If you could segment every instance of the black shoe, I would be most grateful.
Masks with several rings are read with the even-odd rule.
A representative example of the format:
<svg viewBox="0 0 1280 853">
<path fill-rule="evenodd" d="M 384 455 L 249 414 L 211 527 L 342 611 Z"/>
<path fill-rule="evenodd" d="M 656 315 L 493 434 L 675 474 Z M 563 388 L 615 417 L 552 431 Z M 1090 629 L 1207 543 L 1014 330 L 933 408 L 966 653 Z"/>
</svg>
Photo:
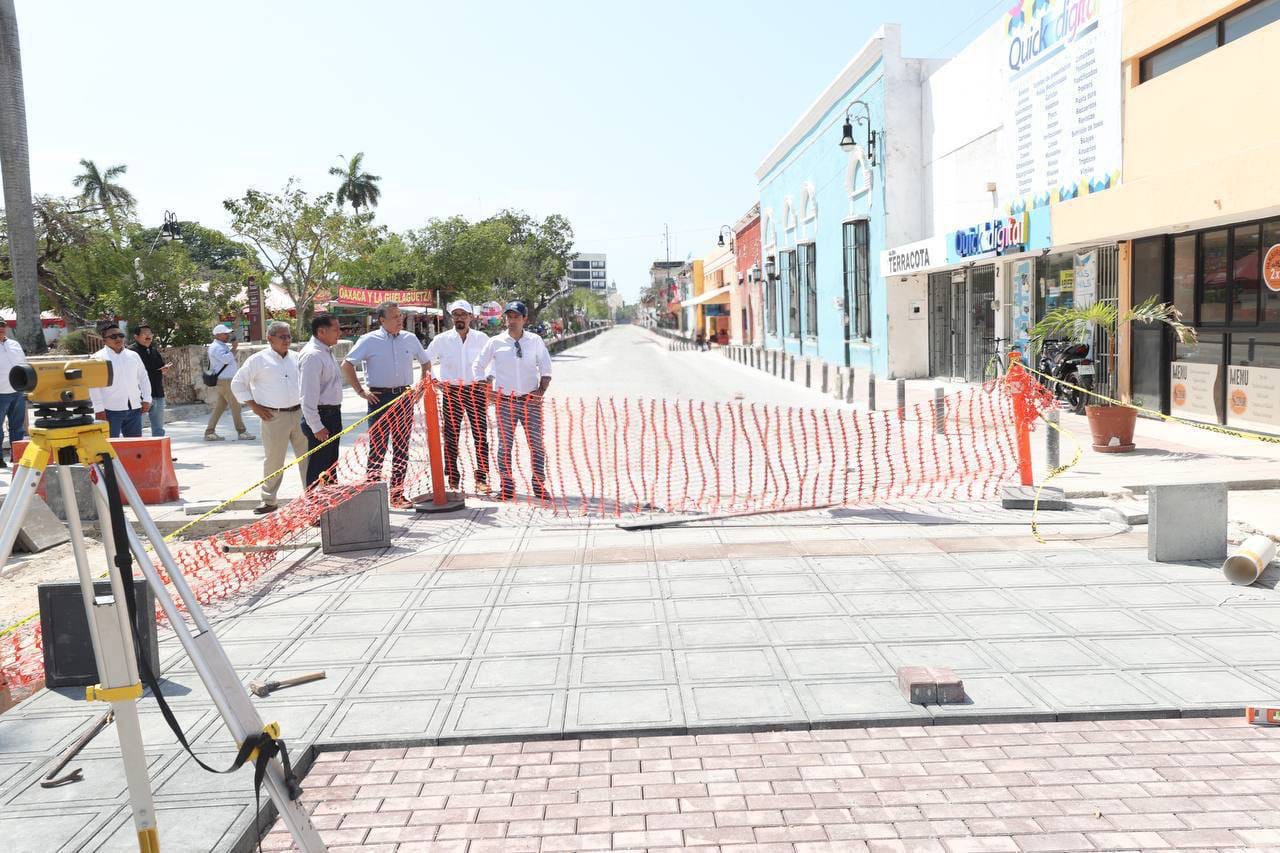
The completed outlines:
<svg viewBox="0 0 1280 853">
<path fill-rule="evenodd" d="M 279 508 L 275 505 L 260 504 L 251 511 L 255 514 L 262 515 L 274 512 Z"/>
</svg>

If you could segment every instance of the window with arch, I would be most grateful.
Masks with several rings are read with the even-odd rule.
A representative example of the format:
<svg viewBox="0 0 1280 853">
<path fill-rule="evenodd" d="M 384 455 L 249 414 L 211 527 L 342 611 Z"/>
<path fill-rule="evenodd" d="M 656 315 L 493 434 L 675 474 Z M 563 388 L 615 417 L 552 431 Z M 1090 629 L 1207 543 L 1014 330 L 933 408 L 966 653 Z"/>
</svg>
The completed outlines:
<svg viewBox="0 0 1280 853">
<path fill-rule="evenodd" d="M 787 334 L 791 337 L 800 337 L 800 275 L 796 250 L 781 252 L 781 272 L 783 283 L 783 289 L 786 294 L 788 311 Z"/>
</svg>

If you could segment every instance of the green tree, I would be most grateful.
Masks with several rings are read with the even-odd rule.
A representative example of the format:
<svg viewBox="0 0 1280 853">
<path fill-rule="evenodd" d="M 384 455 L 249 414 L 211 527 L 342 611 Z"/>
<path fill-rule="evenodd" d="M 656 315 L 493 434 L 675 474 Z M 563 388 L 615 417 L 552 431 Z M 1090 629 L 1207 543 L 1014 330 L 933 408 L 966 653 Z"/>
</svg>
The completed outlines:
<svg viewBox="0 0 1280 853">
<path fill-rule="evenodd" d="M 508 232 L 507 243 L 510 250 L 500 274 L 494 283 L 494 296 L 500 300 L 520 299 L 528 306 L 530 322 L 536 322 L 538 316 L 560 292 L 571 260 L 576 254 L 573 250 L 573 229 L 566 217 L 554 213 L 539 221 L 523 211 L 504 210 L 490 220 L 504 224 Z"/>
<path fill-rule="evenodd" d="M 127 166 L 122 164 L 112 166 L 101 172 L 93 160 L 81 159 L 80 164 L 84 171 L 72 179 L 73 185 L 80 189 L 80 198 L 82 202 L 99 205 L 105 213 L 111 225 L 112 232 L 119 238 L 121 234 L 119 215 L 131 212 L 135 205 L 135 197 L 115 180 L 127 172 Z"/>
<path fill-rule="evenodd" d="M 254 250 L 244 243 L 233 239 L 216 229 L 206 227 L 194 221 L 184 221 L 179 223 L 182 240 L 180 244 L 190 258 L 206 277 L 215 273 L 238 273 L 245 261 L 261 270 L 261 265 Z M 132 241 L 135 252 L 147 252 L 156 243 L 161 229 L 153 227 L 138 231 Z"/>
<path fill-rule="evenodd" d="M 329 174 L 341 179 L 336 195 L 338 206 L 350 201 L 354 212 L 358 214 L 361 207 L 377 207 L 380 197 L 380 190 L 378 186 L 381 177 L 362 171 L 364 152 L 360 152 L 348 159 L 340 154 L 339 159 L 344 165 L 329 168 Z"/>
<path fill-rule="evenodd" d="M 371 230 L 371 235 L 358 247 L 355 256 L 343 260 L 339 265 L 338 278 L 342 284 L 353 287 L 378 290 L 422 290 L 430 288 L 430 268 L 425 251 L 416 243 L 411 232 L 405 235 L 380 229 Z"/>
<path fill-rule="evenodd" d="M 277 277 L 281 286 L 294 302 L 297 310 L 297 335 L 305 337 L 318 295 L 332 287 L 344 262 L 358 255 L 358 250 L 370 240 L 372 213 L 346 214 L 336 203 L 332 192 L 312 198 L 292 178 L 280 193 L 268 193 L 250 189 L 241 198 L 224 200 L 224 207 L 232 215 L 232 231 L 253 246 L 267 271 Z M 247 268 L 242 270 L 246 277 L 250 272 Z"/>
<path fill-rule="evenodd" d="M 12 283 L 11 298 L 15 307 L 18 340 L 29 354 L 44 353 L 47 348 L 42 332 L 38 279 L 38 261 L 29 162 L 29 151 L 20 45 L 14 0 L 0 0 L 0 166 L 2 170 L 8 269 Z"/>
<path fill-rule="evenodd" d="M 161 346 L 207 343 L 210 322 L 230 310 L 242 286 L 232 272 L 215 273 L 211 278 L 183 244 L 160 245 L 153 253 L 134 259 L 132 275 L 118 277 L 104 295 L 103 302 L 109 313 L 125 318 L 134 327 L 144 322 L 150 325 Z"/>
<path fill-rule="evenodd" d="M 495 284 L 508 264 L 510 231 L 504 222 L 493 220 L 471 223 L 463 216 L 454 216 L 446 219 L 432 219 L 425 228 L 413 235 L 413 240 L 426 259 L 428 270 L 427 280 L 430 286 L 451 297 L 459 296 L 474 302 L 483 302 L 493 297 Z"/>
</svg>

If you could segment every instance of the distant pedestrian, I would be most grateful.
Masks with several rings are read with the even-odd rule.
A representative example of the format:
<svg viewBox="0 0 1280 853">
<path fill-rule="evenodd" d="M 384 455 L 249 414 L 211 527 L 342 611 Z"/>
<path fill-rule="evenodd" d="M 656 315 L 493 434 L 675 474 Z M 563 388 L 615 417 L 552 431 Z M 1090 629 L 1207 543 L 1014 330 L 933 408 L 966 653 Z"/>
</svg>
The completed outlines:
<svg viewBox="0 0 1280 853">
<path fill-rule="evenodd" d="M 339 455 L 339 443 L 336 439 L 317 451 L 321 444 L 342 431 L 341 405 L 343 392 L 341 375 L 331 349 L 342 335 L 337 316 L 321 313 L 311 320 L 312 337 L 299 352 L 299 365 L 301 380 L 302 429 L 307 441 L 307 450 L 312 453 L 307 459 L 305 483 L 309 487 L 337 462 Z"/>
<path fill-rule="evenodd" d="M 144 323 L 133 330 L 134 343 L 128 348 L 138 355 L 147 371 L 151 389 L 151 404 L 148 413 L 151 437 L 162 437 L 166 434 L 164 427 L 165 396 L 164 389 L 164 376 L 170 368 L 159 351 L 153 346 L 154 338 L 152 329 Z"/>
<path fill-rule="evenodd" d="M 302 428 L 299 357 L 290 348 L 292 336 L 289 324 L 275 320 L 268 327 L 268 347 L 250 356 L 237 372 L 231 383 L 231 390 L 237 400 L 246 405 L 260 418 L 264 453 L 264 476 L 271 476 L 261 487 L 261 504 L 252 511 L 258 514 L 272 513 L 277 507 L 277 496 L 283 475 L 277 472 L 284 466 L 287 450 L 291 445 L 296 459 L 306 453 L 307 441 Z M 300 477 L 306 487 L 305 471 L 298 465 Z"/>
<path fill-rule="evenodd" d="M 381 479 L 388 443 L 392 443 L 392 467 L 390 481 L 390 503 L 399 509 L 412 506 L 404 495 L 404 482 L 407 472 L 412 422 L 395 424 L 385 417 L 391 403 L 414 384 L 413 369 L 415 361 L 423 365 L 423 376 L 429 369 L 426 351 L 416 337 L 403 329 L 403 318 L 397 303 L 387 301 L 374 309 L 380 328 L 359 337 L 342 364 L 343 375 L 359 396 L 366 401 L 368 412 L 374 415 L 369 423 L 368 442 L 368 477 L 372 480 Z M 365 365 L 367 389 L 361 385 L 354 366 L 361 363 Z"/>
<path fill-rule="evenodd" d="M 459 489 L 460 477 L 458 468 L 459 434 L 465 416 L 474 441 L 476 460 L 476 487 L 481 492 L 489 491 L 488 480 L 489 460 L 487 402 L 487 389 L 484 373 L 476 374 L 474 366 L 489 339 L 484 333 L 469 328 L 475 314 L 472 305 L 464 300 L 456 300 L 447 307 L 454 327 L 434 337 L 426 350 L 429 359 L 438 364 L 438 378 L 442 382 L 444 463 L 449 489 Z"/>
<path fill-rule="evenodd" d="M 110 437 L 142 437 L 142 415 L 147 413 L 151 406 L 151 384 L 145 366 L 137 353 L 124 347 L 125 336 L 117 323 L 108 322 L 98 326 L 106 345 L 94 354 L 94 358 L 111 363 L 112 382 L 104 388 L 90 388 L 90 394 L 97 419 L 108 421 Z"/>
<path fill-rule="evenodd" d="M 700 330 L 696 333 L 695 340 L 695 344 L 696 350 L 701 351 L 709 348 L 706 337 L 705 332 Z"/>
<path fill-rule="evenodd" d="M 0 433 L 7 422 L 10 449 L 11 455 L 14 442 L 25 439 L 26 394 L 14 390 L 9 380 L 10 371 L 15 366 L 28 364 L 28 360 L 19 342 L 8 336 L 9 325 L 0 319 Z M 2 454 L 0 454 L 0 468 L 7 467 Z"/>
<path fill-rule="evenodd" d="M 209 373 L 217 377 L 217 384 L 213 389 L 214 399 L 210 416 L 205 429 L 204 437 L 205 441 L 223 441 L 217 433 L 218 424 L 224 411 L 230 408 L 235 429 L 240 440 L 252 440 L 255 436 L 247 432 L 242 418 L 241 407 L 231 390 L 231 383 L 238 371 L 236 352 L 238 344 L 231 340 L 232 328 L 219 323 L 213 330 L 214 341 L 208 346 Z"/>
<path fill-rule="evenodd" d="M 511 301 L 505 307 L 506 331 L 489 339 L 473 366 L 475 376 L 487 376 L 496 395 L 495 412 L 498 419 L 499 443 L 497 463 L 501 486 L 500 498 L 507 500 L 515 498 L 512 457 L 517 424 L 523 428 L 531 458 L 532 485 L 535 496 L 543 500 L 551 500 L 551 495 L 545 484 L 545 452 L 543 440 L 543 396 L 551 382 L 551 357 L 541 337 L 524 329 L 528 311 L 523 301 Z"/>
</svg>

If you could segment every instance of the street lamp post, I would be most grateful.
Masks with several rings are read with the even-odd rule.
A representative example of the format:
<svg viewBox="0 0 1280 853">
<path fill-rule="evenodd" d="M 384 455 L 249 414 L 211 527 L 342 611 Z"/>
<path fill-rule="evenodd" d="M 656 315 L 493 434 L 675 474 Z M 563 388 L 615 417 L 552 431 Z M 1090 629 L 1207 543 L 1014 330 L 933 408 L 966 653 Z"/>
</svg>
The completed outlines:
<svg viewBox="0 0 1280 853">
<path fill-rule="evenodd" d="M 723 247 L 726 245 L 725 238 L 725 233 L 728 232 L 730 241 L 729 243 L 731 251 L 733 250 L 733 242 L 734 234 L 732 228 L 728 225 L 722 225 L 719 231 L 717 243 L 718 247 Z"/>
<path fill-rule="evenodd" d="M 846 110 L 845 119 L 842 129 L 842 136 L 839 144 L 842 150 L 851 153 L 859 149 L 859 143 L 853 138 L 853 122 L 867 127 L 868 135 L 866 149 L 868 163 L 872 166 L 877 165 L 877 148 L 878 134 L 871 126 L 871 115 L 869 105 L 859 99 L 850 103 Z M 856 117 L 852 115 L 854 108 L 860 106 L 866 114 Z"/>
<path fill-rule="evenodd" d="M 150 257 L 154 252 L 158 244 L 162 241 L 167 243 L 176 241 L 182 243 L 184 239 L 175 212 L 166 210 L 164 214 L 163 222 L 145 257 Z M 143 275 L 141 269 L 142 257 L 135 257 L 134 263 L 135 275 L 140 285 L 143 281 Z"/>
</svg>

